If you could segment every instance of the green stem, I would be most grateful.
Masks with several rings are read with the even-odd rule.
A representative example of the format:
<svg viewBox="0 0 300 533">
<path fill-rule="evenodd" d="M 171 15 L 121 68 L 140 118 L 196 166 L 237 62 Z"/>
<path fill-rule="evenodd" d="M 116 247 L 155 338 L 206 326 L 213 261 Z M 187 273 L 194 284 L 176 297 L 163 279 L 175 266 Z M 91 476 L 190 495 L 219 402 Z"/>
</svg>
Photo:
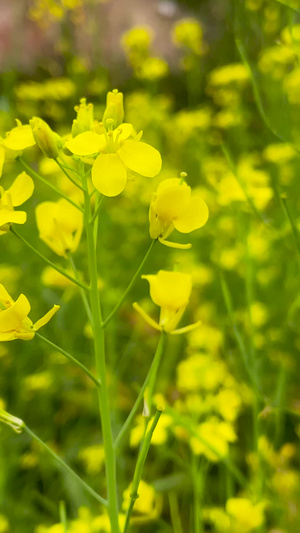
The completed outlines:
<svg viewBox="0 0 300 533">
<path fill-rule="evenodd" d="M 87 367 L 86 367 L 70 354 L 60 347 L 55 344 L 51 341 L 40 334 L 40 333 L 36 332 L 35 335 L 40 339 L 47 344 L 53 349 L 59 352 L 72 362 L 77 366 L 83 370 L 86 374 L 97 386 L 97 387 L 101 387 L 101 382 L 93 373 L 89 371 Z"/>
<path fill-rule="evenodd" d="M 92 323 L 92 317 L 90 308 L 86 293 L 85 292 L 81 287 L 80 289 L 81 297 L 89 320 L 91 325 Z M 79 281 L 79 279 L 78 272 L 71 253 L 68 253 L 68 258 L 76 280 Z"/>
<path fill-rule="evenodd" d="M 36 179 L 37 179 L 50 188 L 75 207 L 83 213 L 83 209 L 66 195 L 45 179 L 36 172 L 19 156 L 17 159 L 22 165 L 30 176 Z"/>
<path fill-rule="evenodd" d="M 177 496 L 175 492 L 169 492 L 169 501 L 170 515 L 173 529 L 174 533 L 183 533 L 183 531 L 179 509 Z"/>
<path fill-rule="evenodd" d="M 28 247 L 38 255 L 44 261 L 54 269 L 61 274 L 78 286 L 86 291 L 89 291 L 89 287 L 83 283 L 78 280 L 74 278 L 66 271 L 65 270 L 54 263 L 46 257 L 40 252 L 32 245 L 11 226 L 10 231 Z"/>
<path fill-rule="evenodd" d="M 92 225 L 98 216 L 102 205 L 102 203 L 104 199 L 104 195 L 101 195 L 99 202 L 92 217 L 90 221 L 90 225 L 91 223 Z"/>
<path fill-rule="evenodd" d="M 280 200 L 286 215 L 287 219 L 289 222 L 294 238 L 298 253 L 300 254 L 300 242 L 299 233 L 292 216 L 289 207 L 287 203 L 287 199 L 282 195 L 280 195 Z"/>
<path fill-rule="evenodd" d="M 224 300 L 226 307 L 232 326 L 234 334 L 244 362 L 245 367 L 255 391 L 258 391 L 258 388 L 254 374 L 250 365 L 249 356 L 247 351 L 243 340 L 235 321 L 234 313 L 230 294 L 224 275 L 220 272 L 221 286 Z"/>
<path fill-rule="evenodd" d="M 65 166 L 64 164 L 60 162 L 58 158 L 54 160 L 68 179 L 78 188 L 82 191 L 84 191 L 83 187 L 73 178 L 70 176 L 66 169 L 68 169 L 76 173 L 77 175 L 77 172 L 73 169 L 70 167 Z"/>
<path fill-rule="evenodd" d="M 147 375 L 143 384 L 141 388 L 138 396 L 127 418 L 115 440 L 114 446 L 116 450 L 119 445 L 124 436 L 130 425 L 144 396 L 145 391 L 148 384 L 150 380 L 155 382 L 155 379 L 165 347 L 167 337 L 165 332 L 162 332 L 159 341 L 153 360 Z M 153 392 L 153 386 L 152 389 Z"/>
<path fill-rule="evenodd" d="M 117 303 L 112 311 L 104 321 L 102 325 L 105 328 L 118 310 L 121 306 L 128 293 L 129 293 L 132 287 L 140 273 L 147 259 L 150 254 L 152 249 L 157 241 L 158 240 L 152 240 L 152 241 L 141 263 L 133 277 L 127 288 L 120 299 L 118 303 Z"/>
<path fill-rule="evenodd" d="M 60 521 L 63 526 L 64 532 L 62 533 L 68 533 L 67 530 L 67 519 L 65 503 L 64 501 L 60 501 L 59 504 L 59 509 Z"/>
<path fill-rule="evenodd" d="M 91 206 L 86 177 L 83 174 L 83 180 L 85 191 L 85 223 L 87 239 L 91 292 L 90 290 L 90 303 L 93 320 L 94 345 L 97 374 L 101 381 L 102 386 L 98 390 L 99 403 L 105 458 L 108 499 L 108 511 L 111 527 L 111 533 L 119 533 L 117 492 L 116 473 L 116 458 L 113 442 L 110 415 L 110 410 L 106 377 L 105 350 L 105 342 L 104 331 L 102 327 L 102 319 L 98 286 L 98 278 L 96 249 L 94 239 L 94 231 L 93 227 L 89 222 L 91 218 Z"/>
<path fill-rule="evenodd" d="M 86 483 L 54 452 L 48 447 L 46 443 L 41 440 L 33 431 L 28 428 L 28 426 L 24 425 L 23 428 L 26 433 L 33 439 L 41 445 L 43 449 L 47 451 L 58 463 L 62 468 L 64 470 L 69 474 L 91 495 L 100 503 L 106 506 L 109 505 L 107 501 L 99 495 Z"/>
<path fill-rule="evenodd" d="M 194 511 L 193 515 L 194 519 L 194 533 L 203 533 L 201 512 L 200 505 L 200 501 L 202 494 L 201 486 L 203 482 L 202 477 L 198 463 L 198 458 L 192 453 L 192 470 L 193 492 L 193 497 Z"/>
<path fill-rule="evenodd" d="M 163 410 L 158 408 L 152 423 L 150 427 L 146 433 L 141 446 L 136 465 L 133 479 L 131 488 L 130 501 L 126 516 L 125 524 L 124 528 L 123 533 L 127 533 L 130 521 L 131 514 L 136 500 L 139 497 L 138 492 L 139 485 L 142 477 L 143 468 L 147 457 L 153 434 Z"/>
</svg>

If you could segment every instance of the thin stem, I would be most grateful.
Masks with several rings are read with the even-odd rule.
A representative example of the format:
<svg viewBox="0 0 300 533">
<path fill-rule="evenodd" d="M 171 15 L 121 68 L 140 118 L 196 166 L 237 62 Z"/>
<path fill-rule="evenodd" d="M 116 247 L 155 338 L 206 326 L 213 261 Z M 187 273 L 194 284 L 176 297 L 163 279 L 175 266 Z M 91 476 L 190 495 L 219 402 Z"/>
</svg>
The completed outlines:
<svg viewBox="0 0 300 533">
<path fill-rule="evenodd" d="M 80 292 L 83 303 L 86 310 L 87 315 L 90 322 L 91 325 L 92 323 L 92 317 L 90 308 L 86 293 L 85 292 L 82 288 L 80 288 Z M 71 253 L 68 253 L 68 258 L 76 280 L 79 281 L 78 271 L 77 270 L 73 257 Z"/>
<path fill-rule="evenodd" d="M 200 469 L 198 462 L 198 458 L 192 453 L 192 473 L 193 489 L 194 519 L 194 533 L 203 533 L 202 523 L 202 519 L 200 505 L 200 500 L 202 495 L 203 481 L 203 474 Z"/>
<path fill-rule="evenodd" d="M 28 247 L 37 254 L 40 258 L 57 271 L 78 286 L 86 291 L 89 291 L 89 287 L 80 281 L 72 277 L 66 270 L 59 266 L 54 263 L 46 257 L 40 252 L 15 230 L 15 228 L 11 226 L 10 231 Z"/>
<path fill-rule="evenodd" d="M 51 341 L 40 334 L 40 333 L 37 332 L 34 334 L 53 349 L 59 352 L 72 362 L 77 366 L 83 370 L 88 377 L 98 386 L 96 387 L 101 387 L 101 382 L 93 373 L 89 371 L 87 367 L 86 367 L 70 354 L 60 347 L 55 344 Z"/>
<path fill-rule="evenodd" d="M 71 170 L 77 174 L 77 172 L 73 169 L 70 167 L 66 167 L 63 163 L 60 162 L 58 158 L 54 160 L 68 179 L 78 188 L 82 191 L 84 191 L 83 187 L 73 178 L 70 176 L 66 169 L 67 168 L 70 170 Z"/>
<path fill-rule="evenodd" d="M 90 225 L 91 223 L 92 225 L 98 216 L 104 199 L 104 195 L 101 195 L 99 202 L 92 217 L 90 221 Z"/>
<path fill-rule="evenodd" d="M 99 406 L 101 421 L 103 442 L 105 454 L 106 477 L 107 481 L 108 503 L 108 511 L 111 528 L 111 533 L 119 533 L 117 490 L 116 471 L 116 457 L 113 442 L 110 415 L 110 410 L 106 377 L 105 346 L 105 342 L 104 331 L 102 327 L 102 318 L 98 286 L 98 275 L 96 250 L 94 236 L 94 228 L 89 222 L 91 218 L 91 209 L 90 198 L 87 183 L 87 178 L 83 174 L 83 180 L 85 191 L 85 224 L 88 250 L 90 281 L 91 288 L 90 295 L 90 303 L 93 320 L 92 322 L 94 338 L 94 345 L 97 375 L 101 381 L 102 386 L 98 390 Z"/>
<path fill-rule="evenodd" d="M 169 492 L 169 499 L 170 515 L 173 529 L 174 533 L 183 533 L 183 531 L 180 514 L 179 509 L 177 496 L 175 492 Z"/>
<path fill-rule="evenodd" d="M 61 191 L 58 189 L 48 181 L 41 176 L 36 172 L 25 162 L 21 156 L 20 155 L 17 159 L 22 165 L 31 177 L 35 178 L 39 180 L 53 190 L 63 198 L 66 200 L 75 207 L 82 212 L 83 212 L 83 208 L 82 208 L 77 204 Z"/>
<path fill-rule="evenodd" d="M 120 431 L 115 440 L 114 446 L 116 450 L 129 427 L 144 396 L 145 390 L 151 378 L 152 381 L 152 376 L 154 376 L 154 382 L 165 347 L 167 335 L 162 331 L 159 341 L 153 360 L 147 375 L 143 384 L 141 388 L 138 396 L 128 416 Z"/>
<path fill-rule="evenodd" d="M 291 214 L 287 201 L 286 197 L 282 195 L 280 195 L 280 199 L 287 218 L 290 224 L 290 225 L 294 238 L 298 253 L 300 254 L 300 242 L 299 233 Z"/>
<path fill-rule="evenodd" d="M 152 241 L 141 263 L 133 277 L 122 296 L 119 301 L 115 306 L 114 308 L 108 316 L 104 321 L 102 325 L 105 328 L 118 310 L 121 306 L 127 295 L 130 291 L 141 271 L 147 259 L 150 254 L 152 249 L 157 241 L 158 240 L 152 240 Z"/>
<path fill-rule="evenodd" d="M 33 439 L 40 444 L 43 448 L 45 450 L 55 459 L 62 468 L 64 470 L 69 474 L 91 495 L 101 504 L 107 506 L 108 504 L 107 500 L 103 498 L 99 495 L 86 483 L 81 479 L 79 475 L 74 472 L 59 456 L 48 447 L 46 443 L 41 440 L 33 431 L 28 428 L 28 426 L 24 425 L 23 428 L 26 433 Z"/>
<path fill-rule="evenodd" d="M 64 533 L 67 533 L 67 519 L 65 503 L 64 501 L 60 501 L 59 504 L 59 509 L 60 521 L 63 526 L 64 530 Z"/>
<path fill-rule="evenodd" d="M 152 423 L 150 427 L 146 433 L 142 443 L 136 465 L 133 479 L 131 488 L 130 501 L 126 516 L 125 524 L 124 528 L 123 533 L 127 533 L 130 521 L 131 514 L 136 500 L 139 496 L 138 494 L 138 490 L 142 475 L 144 464 L 146 460 L 149 449 L 154 431 L 158 423 L 160 417 L 162 413 L 162 409 L 158 409 L 155 415 Z"/>
<path fill-rule="evenodd" d="M 220 274 L 221 282 L 221 287 L 226 308 L 232 325 L 233 331 L 243 359 L 244 363 L 246 369 L 252 384 L 255 390 L 258 391 L 258 387 L 249 361 L 249 356 L 242 338 L 236 323 L 234 315 L 230 293 L 226 282 L 224 277 L 222 273 Z"/>
</svg>

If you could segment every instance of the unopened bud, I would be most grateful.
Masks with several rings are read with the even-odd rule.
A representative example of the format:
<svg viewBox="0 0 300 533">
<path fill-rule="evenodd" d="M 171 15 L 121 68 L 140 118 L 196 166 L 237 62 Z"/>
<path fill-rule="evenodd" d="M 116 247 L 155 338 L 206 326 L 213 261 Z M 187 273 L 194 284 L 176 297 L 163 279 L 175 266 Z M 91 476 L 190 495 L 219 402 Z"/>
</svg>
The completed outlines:
<svg viewBox="0 0 300 533">
<path fill-rule="evenodd" d="M 114 128 L 116 128 L 123 123 L 124 117 L 123 94 L 116 89 L 111 92 L 107 92 L 106 108 L 103 117 L 103 123 L 106 124 L 107 119 L 113 119 L 114 123 Z"/>
<path fill-rule="evenodd" d="M 25 425 L 23 421 L 24 420 L 18 419 L 20 418 L 15 417 L 2 409 L 0 409 L 0 422 L 1 422 L 9 426 L 17 433 L 21 433 L 23 428 Z"/>
<path fill-rule="evenodd" d="M 77 118 L 73 121 L 72 128 L 72 136 L 75 137 L 80 134 L 87 131 L 91 131 L 94 123 L 93 104 L 89 103 L 88 105 L 86 102 L 86 98 L 80 98 L 80 104 L 74 108 L 77 113 Z"/>
<path fill-rule="evenodd" d="M 33 117 L 29 122 L 32 129 L 34 139 L 41 150 L 46 157 L 56 159 L 59 154 L 58 148 L 61 148 L 62 144 L 62 141 L 58 134 L 53 131 L 45 121 L 37 117 Z"/>
</svg>

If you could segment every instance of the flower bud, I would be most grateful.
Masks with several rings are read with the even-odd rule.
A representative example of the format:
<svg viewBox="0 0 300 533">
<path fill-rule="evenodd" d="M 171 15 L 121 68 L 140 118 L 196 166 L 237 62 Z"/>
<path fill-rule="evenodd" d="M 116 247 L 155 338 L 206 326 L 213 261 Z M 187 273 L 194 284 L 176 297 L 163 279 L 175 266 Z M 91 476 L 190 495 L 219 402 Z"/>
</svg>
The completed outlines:
<svg viewBox="0 0 300 533">
<path fill-rule="evenodd" d="M 79 106 L 75 106 L 75 110 L 77 113 L 77 118 L 73 121 L 72 128 L 72 136 L 75 137 L 80 134 L 91 130 L 93 126 L 94 122 L 93 108 L 93 104 L 89 103 L 88 105 L 86 102 L 86 98 L 81 98 Z"/>
<path fill-rule="evenodd" d="M 62 142 L 60 136 L 53 131 L 45 121 L 37 117 L 33 117 L 29 122 L 32 129 L 33 136 L 37 144 L 43 153 L 46 157 L 56 159 L 59 154 L 58 148 L 62 146 Z"/>
<path fill-rule="evenodd" d="M 124 115 L 123 98 L 123 94 L 114 89 L 112 92 L 108 92 L 107 96 L 106 107 L 103 117 L 103 123 L 105 126 L 108 119 L 113 119 L 114 123 L 114 128 L 116 128 L 123 123 Z"/>
</svg>

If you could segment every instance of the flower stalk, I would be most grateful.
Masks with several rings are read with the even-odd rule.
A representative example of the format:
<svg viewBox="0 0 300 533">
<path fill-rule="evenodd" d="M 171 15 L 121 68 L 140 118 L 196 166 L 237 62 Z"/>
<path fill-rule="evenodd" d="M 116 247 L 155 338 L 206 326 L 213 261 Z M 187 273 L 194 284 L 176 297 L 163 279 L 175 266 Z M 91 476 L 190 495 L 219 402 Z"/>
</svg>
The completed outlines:
<svg viewBox="0 0 300 533">
<path fill-rule="evenodd" d="M 97 376 L 100 380 L 102 385 L 98 390 L 98 394 L 102 433 L 105 456 L 107 485 L 108 505 L 108 511 L 111 527 L 111 533 L 119 533 L 117 492 L 116 473 L 116 459 L 111 427 L 110 412 L 106 375 L 105 352 L 105 341 L 104 330 L 102 326 L 102 318 L 98 286 L 98 277 L 96 247 L 94 237 L 94 227 L 90 224 L 91 216 L 91 207 L 89 194 L 86 177 L 83 170 L 82 178 L 85 190 L 85 208 L 84 212 L 88 251 L 90 282 L 90 304 L 92 316 L 92 323 L 94 338 L 94 346 Z"/>
</svg>

